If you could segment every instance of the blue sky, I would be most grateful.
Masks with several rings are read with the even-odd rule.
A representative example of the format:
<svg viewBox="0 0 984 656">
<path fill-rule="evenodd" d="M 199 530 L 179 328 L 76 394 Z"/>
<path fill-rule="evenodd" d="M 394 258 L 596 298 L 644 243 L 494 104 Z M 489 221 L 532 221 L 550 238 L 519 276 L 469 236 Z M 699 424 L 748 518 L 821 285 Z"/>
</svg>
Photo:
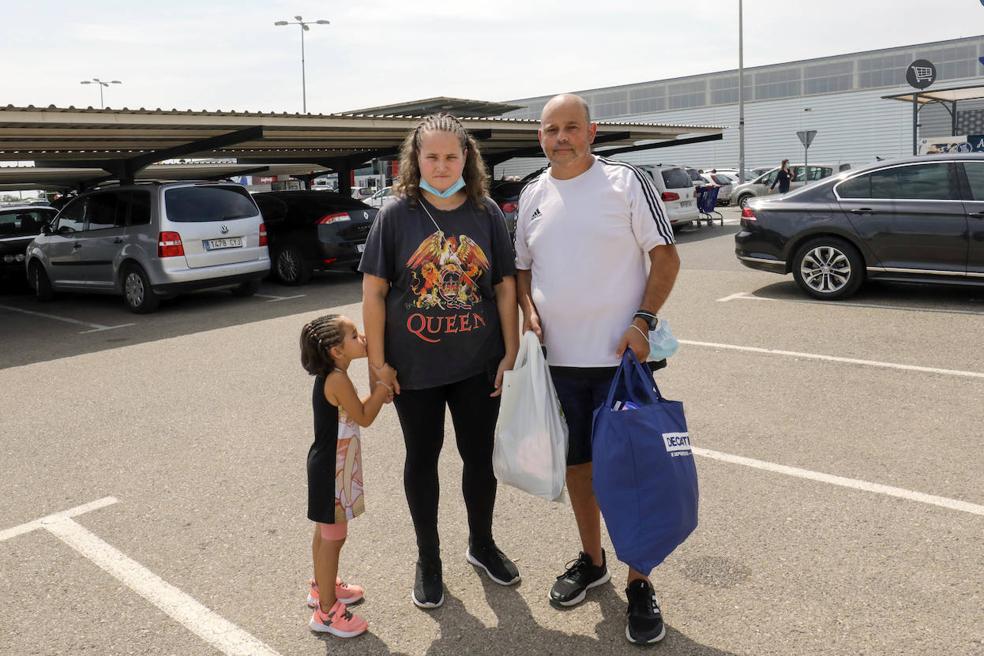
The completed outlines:
<svg viewBox="0 0 984 656">
<path fill-rule="evenodd" d="M 737 67 L 737 0 L 598 0 L 594 2 L 517 0 L 433 2 L 366 0 L 348 3 L 298 0 L 138 3 L 106 0 L 5 3 L 0 31 L 0 61 L 4 61 L 2 104 L 99 106 L 98 88 L 78 81 L 94 77 L 124 81 L 105 91 L 107 107 L 301 111 L 300 42 L 298 26 L 274 27 L 274 21 L 301 15 L 307 20 L 328 19 L 332 25 L 313 27 L 306 37 L 308 110 L 329 112 L 441 95 L 490 100 L 503 100 L 721 70 Z M 824 0 L 745 0 L 745 66 L 984 34 L 984 8 L 979 0 Z"/>
</svg>

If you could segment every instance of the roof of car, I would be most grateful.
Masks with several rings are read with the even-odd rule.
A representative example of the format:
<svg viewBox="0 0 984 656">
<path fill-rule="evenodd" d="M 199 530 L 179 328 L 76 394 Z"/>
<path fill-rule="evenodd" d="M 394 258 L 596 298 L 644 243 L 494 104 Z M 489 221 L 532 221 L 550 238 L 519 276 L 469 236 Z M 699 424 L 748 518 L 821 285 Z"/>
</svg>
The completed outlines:
<svg viewBox="0 0 984 656">
<path fill-rule="evenodd" d="M 31 210 L 39 210 L 37 209 L 45 210 L 58 211 L 54 207 L 42 205 L 0 205 L 0 212 Z"/>
</svg>

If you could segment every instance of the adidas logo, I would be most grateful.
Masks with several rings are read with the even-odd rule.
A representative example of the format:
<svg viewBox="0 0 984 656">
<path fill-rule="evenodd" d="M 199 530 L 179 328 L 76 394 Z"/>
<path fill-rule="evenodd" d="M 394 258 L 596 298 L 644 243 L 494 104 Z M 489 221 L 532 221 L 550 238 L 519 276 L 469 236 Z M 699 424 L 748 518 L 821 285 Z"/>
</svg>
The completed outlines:
<svg viewBox="0 0 984 656">
<path fill-rule="evenodd" d="M 533 213 L 530 220 L 533 221 L 540 217 L 542 213 L 541 212 L 539 208 L 536 208 Z"/>
</svg>

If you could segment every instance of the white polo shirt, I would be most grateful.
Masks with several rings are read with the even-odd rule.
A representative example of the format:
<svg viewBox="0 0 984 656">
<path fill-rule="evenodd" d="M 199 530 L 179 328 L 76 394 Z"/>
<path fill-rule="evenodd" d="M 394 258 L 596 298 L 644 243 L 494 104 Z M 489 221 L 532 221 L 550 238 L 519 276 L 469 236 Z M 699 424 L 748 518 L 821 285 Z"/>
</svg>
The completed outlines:
<svg viewBox="0 0 984 656">
<path fill-rule="evenodd" d="M 648 174 L 628 164 L 595 156 L 595 161 L 587 171 L 569 180 L 554 179 L 548 169 L 523 189 L 519 203 L 515 243 L 517 269 L 531 271 L 533 300 L 541 320 L 548 361 L 553 366 L 584 367 L 607 367 L 619 364 L 615 349 L 641 303 L 647 280 L 648 252 L 656 246 L 674 243 L 672 230 L 664 206 Z"/>
</svg>

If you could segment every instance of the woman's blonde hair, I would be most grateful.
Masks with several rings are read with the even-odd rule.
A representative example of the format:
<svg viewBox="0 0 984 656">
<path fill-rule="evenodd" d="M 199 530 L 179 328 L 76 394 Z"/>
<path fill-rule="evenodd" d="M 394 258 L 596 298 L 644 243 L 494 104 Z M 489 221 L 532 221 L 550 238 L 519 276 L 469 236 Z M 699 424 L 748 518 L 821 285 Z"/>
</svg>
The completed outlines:
<svg viewBox="0 0 984 656">
<path fill-rule="evenodd" d="M 448 132 L 457 137 L 465 155 L 465 165 L 462 173 L 468 198 L 478 207 L 484 207 L 484 199 L 488 194 L 488 183 L 489 177 L 477 143 L 473 137 L 466 131 L 458 119 L 446 112 L 425 117 L 406 137 L 401 147 L 399 165 L 399 177 L 395 187 L 396 193 L 409 199 L 414 203 L 420 202 L 420 170 L 418 161 L 422 136 L 429 132 Z"/>
</svg>

